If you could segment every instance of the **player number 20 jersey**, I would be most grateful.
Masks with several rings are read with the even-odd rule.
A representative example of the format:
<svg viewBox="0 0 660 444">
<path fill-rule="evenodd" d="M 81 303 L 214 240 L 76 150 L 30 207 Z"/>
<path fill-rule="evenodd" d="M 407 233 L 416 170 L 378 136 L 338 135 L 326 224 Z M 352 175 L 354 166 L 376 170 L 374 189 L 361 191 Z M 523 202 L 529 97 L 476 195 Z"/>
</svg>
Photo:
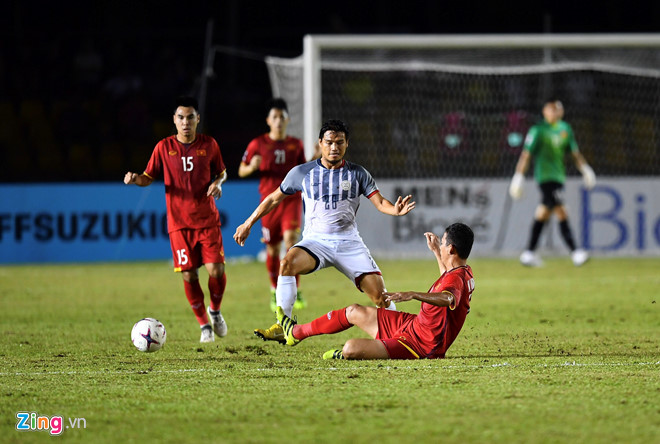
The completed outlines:
<svg viewBox="0 0 660 444">
<path fill-rule="evenodd" d="M 359 237 L 356 220 L 356 216 L 360 201 L 360 196 L 364 195 L 368 198 L 378 191 L 377 185 L 368 171 L 362 166 L 346 161 L 338 169 L 326 169 L 319 159 L 295 167 L 289 172 L 280 186 L 281 191 L 286 194 L 292 194 L 301 190 L 304 205 L 305 221 L 303 237 L 314 236 L 320 236 L 328 238 L 354 238 Z"/>
</svg>

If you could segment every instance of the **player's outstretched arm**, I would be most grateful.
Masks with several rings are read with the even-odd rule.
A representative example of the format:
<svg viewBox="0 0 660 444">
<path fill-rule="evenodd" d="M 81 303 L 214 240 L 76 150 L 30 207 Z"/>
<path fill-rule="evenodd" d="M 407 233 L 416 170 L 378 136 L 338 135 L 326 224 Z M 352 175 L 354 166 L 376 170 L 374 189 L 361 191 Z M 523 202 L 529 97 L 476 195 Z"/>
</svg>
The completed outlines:
<svg viewBox="0 0 660 444">
<path fill-rule="evenodd" d="M 394 204 L 382 196 L 381 192 L 377 192 L 369 198 L 373 204 L 380 212 L 394 216 L 402 216 L 408 213 L 414 209 L 416 202 L 411 201 L 413 195 L 409 195 L 403 198 L 399 196 Z"/>
<path fill-rule="evenodd" d="M 416 300 L 440 307 L 453 307 L 455 303 L 454 295 L 448 291 L 443 291 L 439 293 L 424 293 L 408 291 L 404 292 L 383 292 L 386 302 L 401 302 L 413 300 Z"/>
<path fill-rule="evenodd" d="M 148 176 L 144 174 L 139 174 L 128 171 L 124 177 L 124 183 L 128 185 L 133 184 L 137 185 L 142 187 L 150 185 L 154 180 Z"/>
<path fill-rule="evenodd" d="M 279 205 L 287 196 L 278 188 L 265 198 L 247 219 L 244 223 L 238 226 L 233 237 L 237 244 L 243 247 L 249 235 L 252 227 L 260 218 L 267 214 Z"/>
</svg>

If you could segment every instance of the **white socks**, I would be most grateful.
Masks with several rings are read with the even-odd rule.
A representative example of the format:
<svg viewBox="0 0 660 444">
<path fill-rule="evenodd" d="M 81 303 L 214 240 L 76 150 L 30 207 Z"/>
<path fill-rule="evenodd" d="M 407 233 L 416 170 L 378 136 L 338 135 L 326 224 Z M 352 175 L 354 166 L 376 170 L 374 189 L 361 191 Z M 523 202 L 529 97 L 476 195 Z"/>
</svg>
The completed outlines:
<svg viewBox="0 0 660 444">
<path fill-rule="evenodd" d="M 295 276 L 279 276 L 278 279 L 276 291 L 276 297 L 277 305 L 282 308 L 286 315 L 291 318 L 294 304 L 296 299 L 297 291 L 296 279 Z"/>
<path fill-rule="evenodd" d="M 294 304 L 296 300 L 297 288 L 295 276 L 285 276 L 279 275 L 276 290 L 276 297 L 277 305 L 282 308 L 286 315 L 291 318 Z M 394 302 L 391 302 L 386 309 L 396 311 L 396 307 Z"/>
</svg>

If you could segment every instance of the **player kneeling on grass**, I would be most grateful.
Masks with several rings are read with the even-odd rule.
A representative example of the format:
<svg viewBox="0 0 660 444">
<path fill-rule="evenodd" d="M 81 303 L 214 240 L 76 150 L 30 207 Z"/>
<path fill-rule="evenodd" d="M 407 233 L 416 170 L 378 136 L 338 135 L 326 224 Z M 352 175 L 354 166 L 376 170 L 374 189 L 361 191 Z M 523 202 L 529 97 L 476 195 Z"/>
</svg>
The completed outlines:
<svg viewBox="0 0 660 444">
<path fill-rule="evenodd" d="M 399 302 L 417 300 L 422 301 L 419 313 L 414 314 L 354 304 L 339 310 L 332 311 L 306 324 L 299 325 L 285 314 L 281 308 L 276 309 L 278 320 L 284 331 L 287 344 L 293 346 L 309 336 L 338 333 L 356 325 L 374 339 L 356 338 L 348 340 L 342 350 L 330 350 L 323 355 L 323 359 L 402 359 L 443 358 L 460 331 L 470 308 L 471 295 L 475 287 L 472 270 L 466 262 L 474 242 L 474 235 L 469 226 L 455 222 L 446 229 L 441 239 L 433 233 L 425 233 L 428 247 L 437 259 L 441 275 L 426 293 L 410 291 L 402 292 L 383 292 L 386 301 Z"/>
</svg>

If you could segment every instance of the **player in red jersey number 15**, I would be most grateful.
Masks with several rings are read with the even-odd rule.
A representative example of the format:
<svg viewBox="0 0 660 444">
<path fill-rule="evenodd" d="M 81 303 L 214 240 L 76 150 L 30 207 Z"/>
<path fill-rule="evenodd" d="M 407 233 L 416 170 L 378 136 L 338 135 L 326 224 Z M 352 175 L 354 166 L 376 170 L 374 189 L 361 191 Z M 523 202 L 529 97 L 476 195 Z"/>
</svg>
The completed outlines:
<svg viewBox="0 0 660 444">
<path fill-rule="evenodd" d="M 226 169 L 217 143 L 213 137 L 196 132 L 200 120 L 199 107 L 196 99 L 191 97 L 181 97 L 176 100 L 173 118 L 177 133 L 159 141 L 155 147 L 145 170 L 142 174 L 127 172 L 124 178 L 124 184 L 134 184 L 142 187 L 150 185 L 155 179 L 163 179 L 165 188 L 168 228 L 174 263 L 174 270 L 182 274 L 185 293 L 195 316 L 201 328 L 200 342 L 214 342 L 214 333 L 223 338 L 227 333 L 227 327 L 220 309 L 226 285 L 225 262 L 219 215 L 215 200 L 222 196 L 222 184 L 226 179 Z M 209 275 L 208 284 L 210 303 L 207 311 L 204 302 L 204 293 L 199 282 L 198 268 L 204 265 Z"/>
</svg>

